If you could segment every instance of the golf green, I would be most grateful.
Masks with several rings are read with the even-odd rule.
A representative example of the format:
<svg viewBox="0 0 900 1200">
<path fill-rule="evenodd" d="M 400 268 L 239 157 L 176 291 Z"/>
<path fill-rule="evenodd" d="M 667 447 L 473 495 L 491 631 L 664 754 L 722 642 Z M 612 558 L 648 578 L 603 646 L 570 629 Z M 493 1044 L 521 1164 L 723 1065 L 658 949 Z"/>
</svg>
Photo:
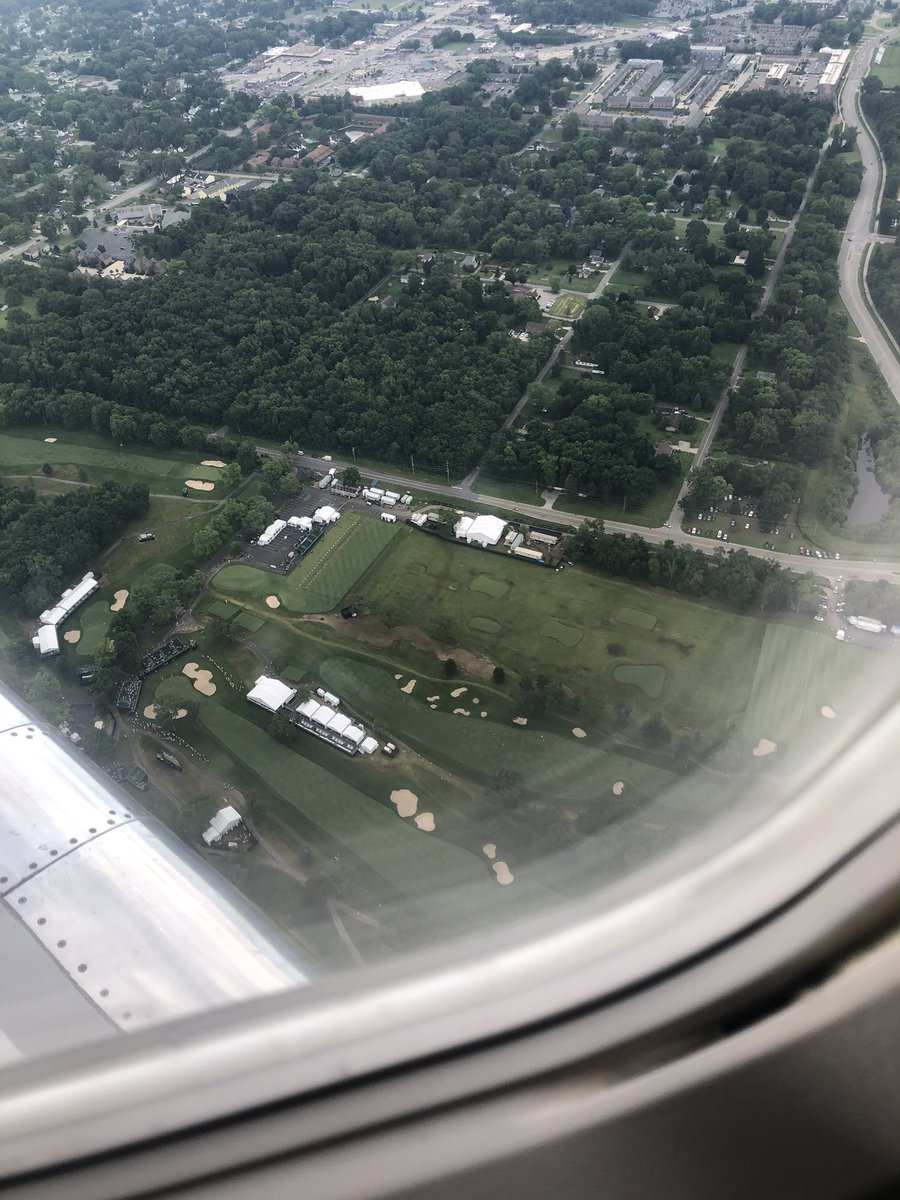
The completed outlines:
<svg viewBox="0 0 900 1200">
<path fill-rule="evenodd" d="M 502 628 L 501 624 L 489 618 L 477 616 L 474 616 L 469 619 L 468 624 L 469 628 L 485 633 L 492 634 L 499 632 Z"/>
<path fill-rule="evenodd" d="M 479 574 L 469 584 L 469 590 L 487 595 L 493 598 L 500 598 L 504 596 L 511 586 L 508 582 L 489 575 Z"/>
<path fill-rule="evenodd" d="M 551 618 L 544 622 L 539 631 L 541 636 L 548 638 L 570 648 L 578 644 L 583 638 L 583 631 L 575 626 Z"/>
<path fill-rule="evenodd" d="M 636 686 L 648 696 L 655 699 L 661 695 L 666 677 L 666 669 L 658 665 L 646 664 L 624 664 L 616 667 L 613 673 L 614 680 L 619 683 Z"/>
<path fill-rule="evenodd" d="M 239 627 L 251 633 L 257 633 L 266 623 L 264 619 L 256 617 L 247 612 L 243 612 L 234 619 L 234 625 Z"/>
<path fill-rule="evenodd" d="M 650 613 L 643 610 L 627 606 L 623 606 L 616 611 L 615 616 L 615 622 L 648 631 L 654 629 L 657 623 L 657 618 Z"/>
</svg>

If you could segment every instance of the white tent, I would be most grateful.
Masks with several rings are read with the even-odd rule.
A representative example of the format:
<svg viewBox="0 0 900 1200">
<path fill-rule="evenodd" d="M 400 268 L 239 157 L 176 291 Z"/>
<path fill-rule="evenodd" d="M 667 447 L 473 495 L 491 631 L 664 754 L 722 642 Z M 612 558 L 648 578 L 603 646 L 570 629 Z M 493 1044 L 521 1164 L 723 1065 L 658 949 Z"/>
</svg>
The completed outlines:
<svg viewBox="0 0 900 1200">
<path fill-rule="evenodd" d="M 277 679 L 263 675 L 256 679 L 254 687 L 247 695 L 248 700 L 274 713 L 278 711 L 296 695 L 296 688 L 292 688 Z"/>
<path fill-rule="evenodd" d="M 313 523 L 320 524 L 328 524 L 336 522 L 339 518 L 340 514 L 337 510 L 330 506 L 323 506 L 314 513 L 312 519 Z"/>
<path fill-rule="evenodd" d="M 355 725 L 351 725 L 344 731 L 343 736 L 358 745 L 362 742 L 365 737 L 365 733 L 363 729 Z"/>
<path fill-rule="evenodd" d="M 288 518 L 287 524 L 292 527 L 301 527 L 302 523 L 302 518 L 298 516 L 292 516 Z"/>
<path fill-rule="evenodd" d="M 94 577 L 92 573 L 87 573 L 77 585 L 64 591 L 59 602 L 51 608 L 41 613 L 39 619 L 41 624 L 57 626 L 63 623 L 71 613 L 99 587 L 99 582 Z"/>
<path fill-rule="evenodd" d="M 376 739 L 372 737 L 366 737 L 360 745 L 359 748 L 361 753 L 368 754 L 372 754 L 378 748 L 378 743 Z"/>
<path fill-rule="evenodd" d="M 207 845 L 211 845 L 239 826 L 242 822 L 241 815 L 230 805 L 218 811 L 212 819 L 209 828 L 202 835 Z"/>
<path fill-rule="evenodd" d="M 338 712 L 328 723 L 328 729 L 334 733 L 342 735 L 347 728 L 352 724 L 351 718 Z"/>
<path fill-rule="evenodd" d="M 296 708 L 297 713 L 305 717 L 311 718 L 313 713 L 320 707 L 319 702 L 310 698 L 305 701 Z"/>
<path fill-rule="evenodd" d="M 34 648 L 38 650 L 43 658 L 60 653 L 59 642 L 56 626 L 52 625 L 41 625 L 38 630 L 36 635 L 32 640 Z"/>
<path fill-rule="evenodd" d="M 331 708 L 323 704 L 312 715 L 311 719 L 316 723 L 323 726 L 328 726 L 333 718 L 337 715 Z"/>
<path fill-rule="evenodd" d="M 454 528 L 456 538 L 462 540 L 467 538 L 467 534 L 474 522 L 474 518 L 470 516 L 462 516 L 457 522 Z"/>
<path fill-rule="evenodd" d="M 487 547 L 495 545 L 501 540 L 507 523 L 498 517 L 487 515 L 479 515 L 470 524 L 464 535 L 468 544 L 475 544 Z"/>
<path fill-rule="evenodd" d="M 258 545 L 265 546 L 271 543 L 287 526 L 287 522 L 282 519 L 277 519 L 268 526 L 258 538 Z"/>
</svg>

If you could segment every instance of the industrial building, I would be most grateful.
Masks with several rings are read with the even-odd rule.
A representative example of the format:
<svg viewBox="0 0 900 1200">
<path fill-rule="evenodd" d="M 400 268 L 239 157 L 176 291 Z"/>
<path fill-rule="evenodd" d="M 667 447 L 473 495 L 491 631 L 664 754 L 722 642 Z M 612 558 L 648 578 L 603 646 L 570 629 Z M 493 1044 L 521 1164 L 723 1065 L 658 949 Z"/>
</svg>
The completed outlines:
<svg viewBox="0 0 900 1200">
<path fill-rule="evenodd" d="M 351 100 L 356 104 L 364 105 L 374 103 L 382 103 L 406 99 L 420 99 L 424 94 L 424 89 L 421 84 L 416 81 L 399 81 L 394 83 L 382 84 L 365 87 L 357 87 L 349 89 Z"/>
</svg>

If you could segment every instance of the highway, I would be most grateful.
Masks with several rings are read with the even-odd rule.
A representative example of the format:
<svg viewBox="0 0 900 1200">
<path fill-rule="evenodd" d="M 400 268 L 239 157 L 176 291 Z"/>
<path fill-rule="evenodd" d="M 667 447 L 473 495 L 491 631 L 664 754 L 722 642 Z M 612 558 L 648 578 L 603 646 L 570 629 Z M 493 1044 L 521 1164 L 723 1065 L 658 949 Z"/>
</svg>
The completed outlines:
<svg viewBox="0 0 900 1200">
<path fill-rule="evenodd" d="M 858 103 L 859 92 L 877 49 L 893 35 L 888 33 L 866 42 L 852 60 L 839 100 L 839 113 L 845 124 L 858 128 L 858 145 L 864 169 L 862 184 L 849 218 L 838 261 L 841 297 L 896 401 L 900 405 L 900 359 L 893 339 L 868 308 L 865 296 L 865 270 L 872 244 L 878 241 L 894 241 L 872 232 L 881 204 L 883 181 L 878 147 Z"/>
</svg>

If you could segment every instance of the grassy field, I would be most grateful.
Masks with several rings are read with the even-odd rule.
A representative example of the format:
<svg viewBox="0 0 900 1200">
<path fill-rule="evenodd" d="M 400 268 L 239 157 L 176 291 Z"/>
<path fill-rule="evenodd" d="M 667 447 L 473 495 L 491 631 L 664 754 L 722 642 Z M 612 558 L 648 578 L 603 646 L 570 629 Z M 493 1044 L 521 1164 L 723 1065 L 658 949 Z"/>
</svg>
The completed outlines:
<svg viewBox="0 0 900 1200">
<path fill-rule="evenodd" d="M 152 492 L 179 494 L 188 478 L 215 483 L 220 473 L 219 469 L 199 465 L 204 454 L 173 450 L 153 454 L 151 447 L 123 448 L 96 434 L 53 427 L 43 427 L 39 430 L 30 427 L 22 429 L 7 429 L 0 433 L 0 474 L 7 476 L 39 474 L 44 463 L 52 465 L 56 478 L 93 483 L 108 481 L 146 483 Z M 216 492 L 195 492 L 191 493 L 197 497 L 214 497 Z M 56 437 L 56 443 L 45 442 L 47 437 Z"/>
<path fill-rule="evenodd" d="M 566 513 L 577 513 L 588 517 L 614 521 L 626 521 L 651 528 L 659 526 L 669 517 L 682 482 L 679 477 L 665 485 L 659 485 L 644 505 L 638 506 L 629 503 L 628 498 L 603 501 L 586 499 L 560 494 L 553 506 L 553 510 Z M 684 472 L 688 471 L 692 458 L 690 454 L 681 454 Z"/>
<path fill-rule="evenodd" d="M 878 66 L 873 66 L 871 73 L 877 77 L 885 88 L 892 88 L 900 86 L 900 44 L 894 43 L 887 46 L 881 62 Z"/>
<path fill-rule="evenodd" d="M 574 320 L 580 315 L 587 301 L 583 296 L 568 295 L 562 294 L 554 301 L 549 311 L 554 316 Z"/>
<path fill-rule="evenodd" d="M 495 497 L 519 503 L 525 503 L 539 506 L 543 504 L 541 489 L 536 488 L 534 484 L 513 480 L 501 480 L 479 473 L 473 484 L 473 491 L 477 493 Z"/>
<path fill-rule="evenodd" d="M 257 568 L 241 564 L 224 567 L 214 578 L 213 585 L 217 591 L 259 601 L 272 594 L 276 595 L 287 610 L 294 613 L 329 611 L 337 607 L 356 581 L 383 551 L 400 529 L 399 524 L 391 524 L 348 511 L 336 526 L 332 527 L 290 575 L 273 575 Z"/>
<path fill-rule="evenodd" d="M 637 710 L 676 713 L 680 727 L 697 732 L 742 711 L 748 695 L 762 628 L 757 622 L 684 600 L 659 590 L 637 588 L 572 568 L 560 575 L 497 553 L 488 555 L 404 528 L 362 582 L 361 599 L 390 625 L 414 624 L 521 674 L 547 673 L 571 689 L 587 716 L 598 718 L 609 704 L 628 704 Z M 631 662 L 659 665 L 666 669 L 666 685 L 658 701 L 648 698 L 640 689 L 614 681 L 614 668 Z M 469 623 L 474 616 L 498 623 L 497 632 L 482 631 Z M 567 645 L 551 634 L 561 627 L 582 635 Z M 489 596 L 484 586 L 485 576 L 506 587 L 502 595 Z M 638 629 L 640 620 L 653 628 Z"/>
<path fill-rule="evenodd" d="M 744 750 L 752 752 L 762 738 L 772 742 L 781 750 L 787 745 L 796 746 L 803 741 L 812 747 L 839 734 L 841 720 L 859 705 L 860 691 L 876 662 L 871 651 L 852 645 L 840 645 L 825 631 L 802 630 L 785 626 L 770 625 L 766 627 L 750 700 L 740 734 Z M 823 716 L 823 709 L 834 711 L 835 717 Z"/>
</svg>

